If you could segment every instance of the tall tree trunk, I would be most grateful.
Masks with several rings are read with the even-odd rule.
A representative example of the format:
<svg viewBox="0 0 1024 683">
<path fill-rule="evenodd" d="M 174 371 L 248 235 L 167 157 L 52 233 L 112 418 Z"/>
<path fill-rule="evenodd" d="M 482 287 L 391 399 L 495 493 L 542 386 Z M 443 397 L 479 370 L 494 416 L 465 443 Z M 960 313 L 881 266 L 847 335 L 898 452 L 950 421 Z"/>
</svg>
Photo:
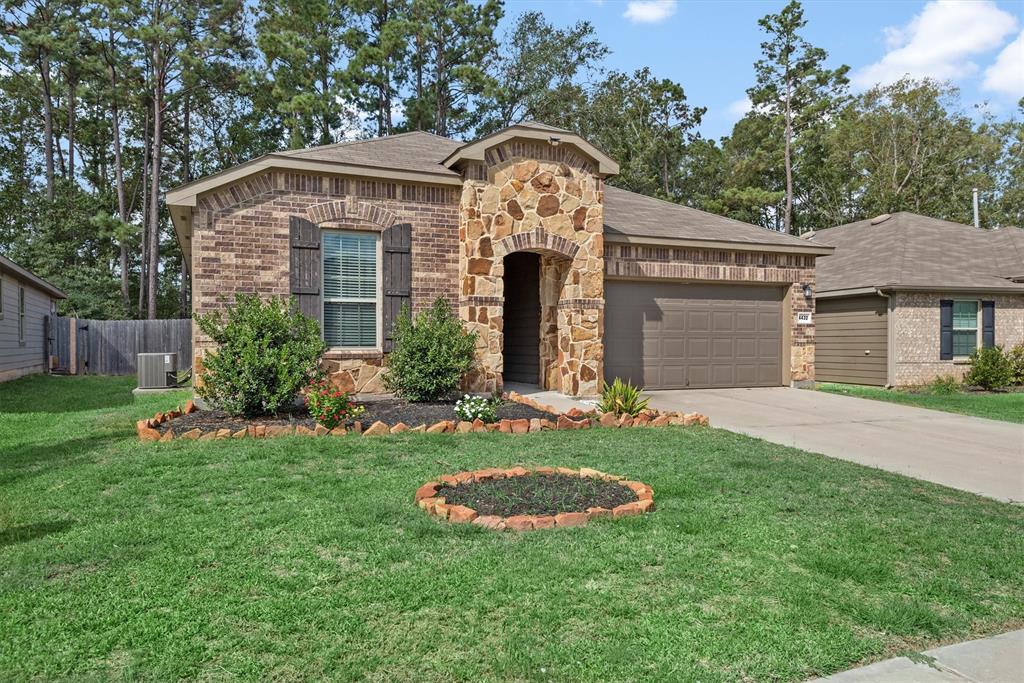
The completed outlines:
<svg viewBox="0 0 1024 683">
<path fill-rule="evenodd" d="M 128 264 L 127 234 L 123 234 L 129 218 L 125 193 L 118 99 L 118 83 L 115 62 L 116 48 L 112 29 L 108 29 L 108 38 L 110 61 L 108 65 L 110 74 L 111 94 L 111 109 L 112 143 L 114 154 L 115 189 L 118 203 L 118 213 L 122 226 L 122 234 L 119 240 L 120 289 L 122 302 L 126 315 L 130 308 L 130 298 Z"/>
<path fill-rule="evenodd" d="M 147 282 L 148 286 L 147 299 L 147 318 L 156 319 L 159 260 L 159 201 L 162 155 L 162 132 L 165 79 L 164 64 L 159 45 L 154 48 L 154 76 L 153 139 L 151 145 L 151 164 L 149 212 L 150 218 L 148 229 L 149 235 L 148 255 L 149 265 Z"/>
<path fill-rule="evenodd" d="M 183 168 L 183 182 L 188 183 L 192 181 L 191 166 L 191 100 L 190 93 L 186 93 L 183 99 L 183 120 L 182 124 L 183 150 L 182 164 Z M 180 270 L 181 278 L 179 290 L 179 318 L 189 318 L 189 301 L 190 285 L 188 269 L 183 250 L 180 260 Z"/>
<path fill-rule="evenodd" d="M 422 112 L 423 112 L 423 80 L 422 35 L 419 29 L 416 34 L 416 93 L 417 109 L 415 113 L 416 117 L 416 128 L 419 132 L 423 130 Z"/>
<path fill-rule="evenodd" d="M 46 189 L 47 199 L 51 201 L 54 199 L 54 148 L 53 141 L 54 133 L 50 67 L 49 54 L 44 51 L 40 53 L 40 73 L 42 88 L 42 99 L 44 118 L 44 151 L 46 174 Z"/>
<path fill-rule="evenodd" d="M 76 112 L 77 102 L 76 98 L 77 82 L 77 75 L 74 70 L 74 67 L 70 67 L 67 74 L 68 102 L 68 110 L 67 117 L 68 129 L 67 133 L 68 143 L 68 176 L 71 181 L 74 181 L 76 173 L 75 168 L 75 143 L 76 121 Z"/>
<path fill-rule="evenodd" d="M 786 196 L 784 220 L 784 228 L 786 233 L 792 233 L 793 184 L 793 178 L 791 152 L 792 142 L 792 111 L 791 107 L 792 87 L 787 72 L 785 108 L 785 152 Z"/>
<path fill-rule="evenodd" d="M 139 286 L 137 310 L 138 318 L 142 318 L 146 299 L 148 263 L 148 253 L 147 246 L 149 230 L 149 191 L 148 187 L 150 160 L 150 136 L 149 132 L 151 116 L 150 108 L 147 106 L 144 119 L 143 134 L 143 148 L 142 163 L 141 204 L 142 222 L 140 260 Z"/>
</svg>

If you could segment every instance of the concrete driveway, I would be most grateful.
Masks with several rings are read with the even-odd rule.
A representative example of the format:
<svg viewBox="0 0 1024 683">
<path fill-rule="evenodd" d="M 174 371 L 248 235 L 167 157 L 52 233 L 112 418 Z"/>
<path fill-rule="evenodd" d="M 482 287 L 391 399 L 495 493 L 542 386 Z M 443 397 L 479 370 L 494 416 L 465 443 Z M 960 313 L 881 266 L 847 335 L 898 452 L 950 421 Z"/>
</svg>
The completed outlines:
<svg viewBox="0 0 1024 683">
<path fill-rule="evenodd" d="M 785 388 L 649 391 L 651 407 L 669 410 L 699 411 L 709 416 L 711 425 L 791 446 L 1011 502 L 1024 503 L 1024 425 L 1015 424 L 815 391 Z"/>
</svg>

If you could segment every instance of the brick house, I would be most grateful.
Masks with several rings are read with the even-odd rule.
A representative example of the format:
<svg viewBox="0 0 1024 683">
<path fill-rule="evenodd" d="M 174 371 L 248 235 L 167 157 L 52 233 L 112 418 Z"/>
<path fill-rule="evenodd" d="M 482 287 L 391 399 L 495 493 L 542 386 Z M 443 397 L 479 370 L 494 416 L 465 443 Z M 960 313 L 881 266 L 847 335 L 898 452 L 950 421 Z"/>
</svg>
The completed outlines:
<svg viewBox="0 0 1024 683">
<path fill-rule="evenodd" d="M 478 366 L 466 382 L 468 390 L 491 391 L 511 381 L 535 384 L 571 395 L 597 395 L 602 378 L 623 377 L 650 388 L 777 386 L 813 382 L 815 369 L 814 309 L 815 259 L 833 248 L 605 185 L 618 165 L 592 144 L 567 131 L 529 122 L 468 143 L 418 132 L 271 154 L 170 191 L 166 201 L 191 274 L 195 314 L 223 306 L 223 295 L 244 292 L 295 297 L 302 310 L 320 320 L 329 349 L 325 363 L 334 382 L 346 391 L 382 392 L 381 369 L 391 345 L 390 328 L 402 304 L 421 311 L 439 296 L 447 299 L 478 338 Z M 211 343 L 194 329 L 196 368 Z"/>
<path fill-rule="evenodd" d="M 969 368 L 968 357 L 976 348 L 998 345 L 1008 348 L 1024 342 L 1024 230 L 1017 228 L 986 230 L 901 211 L 810 234 L 808 242 L 836 247 L 836 253 L 818 261 L 817 380 L 892 386 L 923 385 L 940 376 L 953 375 L 961 379 Z"/>
</svg>

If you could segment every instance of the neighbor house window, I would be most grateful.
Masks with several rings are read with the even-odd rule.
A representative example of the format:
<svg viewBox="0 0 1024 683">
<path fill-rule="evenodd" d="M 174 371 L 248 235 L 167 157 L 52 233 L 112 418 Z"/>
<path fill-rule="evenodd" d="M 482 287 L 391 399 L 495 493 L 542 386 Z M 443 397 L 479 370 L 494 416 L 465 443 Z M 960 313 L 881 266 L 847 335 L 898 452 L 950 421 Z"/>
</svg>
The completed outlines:
<svg viewBox="0 0 1024 683">
<path fill-rule="evenodd" d="M 3 293 L 4 289 L 3 284 L 3 277 L 0 273 L 0 319 L 3 319 L 4 315 L 4 297 Z"/>
<path fill-rule="evenodd" d="M 342 348 L 376 348 L 378 344 L 378 329 L 380 294 L 379 279 L 379 236 L 374 233 L 323 231 L 323 326 L 324 338 L 329 347 Z"/>
<path fill-rule="evenodd" d="M 25 291 L 24 287 L 19 287 L 18 294 L 18 334 L 19 342 L 25 342 Z"/>
<path fill-rule="evenodd" d="M 953 301 L 953 357 L 966 357 L 975 351 L 978 346 L 978 333 L 979 329 L 978 316 L 979 305 L 977 301 Z"/>
</svg>

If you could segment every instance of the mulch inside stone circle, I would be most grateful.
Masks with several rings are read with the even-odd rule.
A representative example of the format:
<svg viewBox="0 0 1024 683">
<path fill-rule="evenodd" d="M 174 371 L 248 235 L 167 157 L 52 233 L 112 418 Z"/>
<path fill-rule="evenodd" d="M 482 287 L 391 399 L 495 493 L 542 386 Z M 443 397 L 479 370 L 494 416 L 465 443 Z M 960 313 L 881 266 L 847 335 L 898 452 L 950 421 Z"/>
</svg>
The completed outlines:
<svg viewBox="0 0 1024 683">
<path fill-rule="evenodd" d="M 619 505 L 639 500 L 636 493 L 617 482 L 585 477 L 556 474 L 532 474 L 461 484 L 455 486 L 445 485 L 437 489 L 437 497 L 444 497 L 447 505 L 462 505 L 473 509 L 480 515 L 494 515 L 505 517 L 520 515 L 554 515 L 564 512 L 583 512 L 592 507 L 614 508 Z"/>
<path fill-rule="evenodd" d="M 200 410 L 163 423 L 158 428 L 162 435 L 170 428 L 178 434 L 197 428 L 205 432 L 226 429 L 237 431 L 251 425 L 260 424 L 270 426 L 283 425 L 304 426 L 312 429 L 316 427 L 316 423 L 303 408 L 290 412 L 282 412 L 277 415 L 250 419 L 232 416 L 222 410 Z M 361 403 L 367 409 L 358 419 L 365 428 L 377 421 L 393 426 L 401 422 L 410 427 L 415 427 L 421 424 L 429 426 L 444 420 L 458 421 L 454 411 L 454 402 L 433 402 L 415 403 L 399 399 L 383 399 Z M 552 414 L 518 403 L 509 401 L 501 404 L 497 409 L 497 419 L 556 419 Z"/>
</svg>

